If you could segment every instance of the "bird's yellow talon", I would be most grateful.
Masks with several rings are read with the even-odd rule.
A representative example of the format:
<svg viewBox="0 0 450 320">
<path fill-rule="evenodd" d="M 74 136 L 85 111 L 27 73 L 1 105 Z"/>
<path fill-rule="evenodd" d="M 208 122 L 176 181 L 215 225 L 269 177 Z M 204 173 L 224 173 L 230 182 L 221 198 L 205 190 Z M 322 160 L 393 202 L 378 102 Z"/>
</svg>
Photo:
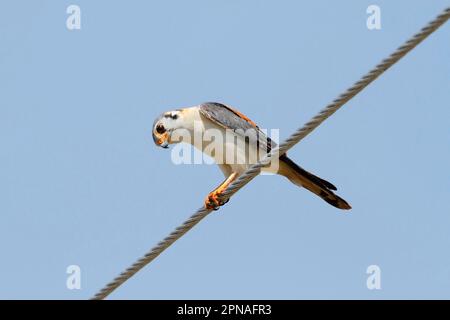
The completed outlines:
<svg viewBox="0 0 450 320">
<path fill-rule="evenodd" d="M 216 190 L 212 192 L 206 197 L 204 204 L 205 206 L 205 208 L 209 209 L 218 210 L 220 206 L 224 205 L 227 201 L 226 202 L 220 201 L 218 199 L 221 194 L 221 191 L 217 190 Z"/>
</svg>

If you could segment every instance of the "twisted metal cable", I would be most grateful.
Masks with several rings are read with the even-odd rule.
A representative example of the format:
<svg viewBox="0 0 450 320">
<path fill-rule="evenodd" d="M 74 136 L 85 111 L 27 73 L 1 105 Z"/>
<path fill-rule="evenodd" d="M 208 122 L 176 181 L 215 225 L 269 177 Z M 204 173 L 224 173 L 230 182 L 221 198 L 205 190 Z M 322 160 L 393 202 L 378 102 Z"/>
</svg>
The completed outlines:
<svg viewBox="0 0 450 320">
<path fill-rule="evenodd" d="M 393 53 L 365 75 L 344 93 L 327 106 L 302 127 L 292 134 L 286 141 L 281 144 L 259 162 L 253 165 L 229 186 L 222 195 L 221 199 L 227 199 L 233 195 L 257 175 L 258 175 L 262 167 L 269 164 L 271 160 L 286 152 L 310 133 L 329 117 L 334 114 L 337 110 L 362 90 L 403 57 L 432 33 L 445 23 L 450 17 L 450 7 L 445 10 L 418 33 L 411 38 L 401 46 Z M 104 299 L 116 289 L 159 255 L 173 243 L 191 229 L 212 211 L 202 207 L 180 226 L 179 226 L 165 238 L 161 241 L 147 253 L 133 264 L 97 293 L 92 299 L 97 300 Z"/>
</svg>

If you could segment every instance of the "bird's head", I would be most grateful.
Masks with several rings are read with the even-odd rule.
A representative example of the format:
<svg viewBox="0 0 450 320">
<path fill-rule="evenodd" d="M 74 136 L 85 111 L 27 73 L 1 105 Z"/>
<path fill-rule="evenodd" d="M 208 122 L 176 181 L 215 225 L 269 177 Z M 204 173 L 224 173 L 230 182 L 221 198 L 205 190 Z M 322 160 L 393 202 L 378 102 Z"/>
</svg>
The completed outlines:
<svg viewBox="0 0 450 320">
<path fill-rule="evenodd" d="M 162 114 L 154 121 L 152 135 L 153 135 L 153 139 L 156 145 L 164 148 L 168 148 L 168 145 L 172 143 L 171 136 L 174 130 L 181 128 L 183 128 L 183 119 L 181 110 L 177 110 L 173 111 L 169 111 Z"/>
</svg>

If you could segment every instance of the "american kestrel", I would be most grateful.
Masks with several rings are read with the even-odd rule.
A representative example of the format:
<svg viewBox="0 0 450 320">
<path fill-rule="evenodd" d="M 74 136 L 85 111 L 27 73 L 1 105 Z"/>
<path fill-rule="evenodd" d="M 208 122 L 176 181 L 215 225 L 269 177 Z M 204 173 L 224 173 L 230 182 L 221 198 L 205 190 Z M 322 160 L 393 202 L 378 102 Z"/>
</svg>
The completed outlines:
<svg viewBox="0 0 450 320">
<path fill-rule="evenodd" d="M 153 123 L 153 138 L 156 145 L 165 148 L 170 144 L 180 142 L 179 138 L 174 140 L 175 132 L 182 130 L 193 138 L 182 142 L 187 142 L 214 159 L 225 176 L 225 180 L 214 190 L 207 195 L 204 204 L 207 209 L 217 209 L 224 204 L 218 199 L 222 192 L 237 178 L 253 164 L 265 156 L 276 144 L 263 133 L 253 121 L 238 111 L 224 104 L 213 102 L 208 102 L 197 106 L 174 110 L 163 113 Z M 328 203 L 340 209 L 348 210 L 352 207 L 344 200 L 333 192 L 337 188 L 332 184 L 303 169 L 284 154 L 279 157 L 278 167 L 266 166 L 262 170 L 282 175 L 298 186 L 305 188 L 320 197 Z M 211 130 L 225 138 L 218 141 L 223 141 L 219 148 L 212 148 L 208 146 L 212 139 L 194 139 L 198 137 L 205 137 Z"/>
</svg>

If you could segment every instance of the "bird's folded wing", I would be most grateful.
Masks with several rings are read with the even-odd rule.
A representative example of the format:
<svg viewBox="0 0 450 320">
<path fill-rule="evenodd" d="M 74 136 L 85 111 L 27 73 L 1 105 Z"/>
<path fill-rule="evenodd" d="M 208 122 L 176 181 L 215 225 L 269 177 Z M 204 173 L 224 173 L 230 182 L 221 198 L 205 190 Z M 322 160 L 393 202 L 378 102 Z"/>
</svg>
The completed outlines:
<svg viewBox="0 0 450 320">
<path fill-rule="evenodd" d="M 244 115 L 228 106 L 218 103 L 210 102 L 201 104 L 199 109 L 201 114 L 202 115 L 225 129 L 233 130 L 238 135 L 243 136 L 250 144 L 256 143 L 259 148 L 265 150 L 266 152 L 270 152 L 272 148 L 276 146 L 276 143 L 274 142 L 262 132 L 256 124 Z"/>
</svg>

